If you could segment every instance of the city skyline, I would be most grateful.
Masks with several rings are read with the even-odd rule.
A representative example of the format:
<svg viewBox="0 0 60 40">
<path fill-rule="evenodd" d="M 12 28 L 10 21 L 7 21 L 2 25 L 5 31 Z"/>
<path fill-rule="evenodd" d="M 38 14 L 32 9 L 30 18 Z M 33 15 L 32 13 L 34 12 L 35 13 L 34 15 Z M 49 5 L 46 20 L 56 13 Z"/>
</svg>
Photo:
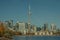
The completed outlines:
<svg viewBox="0 0 60 40">
<path fill-rule="evenodd" d="M 52 23 L 56 24 L 57 28 L 60 28 L 60 20 L 59 22 L 60 18 L 59 19 L 60 15 L 60 7 L 59 3 L 60 5 L 60 0 L 30 0 L 31 14 L 32 14 L 31 17 L 31 24 L 34 24 L 39 26 L 45 24 L 43 23 L 48 23 L 50 25 Z M 5 21 L 11 19 L 15 21 L 13 22 L 19 21 L 28 22 L 28 12 L 27 14 L 28 8 L 28 3 L 27 5 L 28 1 L 26 0 L 0 0 L 0 20 Z"/>
</svg>

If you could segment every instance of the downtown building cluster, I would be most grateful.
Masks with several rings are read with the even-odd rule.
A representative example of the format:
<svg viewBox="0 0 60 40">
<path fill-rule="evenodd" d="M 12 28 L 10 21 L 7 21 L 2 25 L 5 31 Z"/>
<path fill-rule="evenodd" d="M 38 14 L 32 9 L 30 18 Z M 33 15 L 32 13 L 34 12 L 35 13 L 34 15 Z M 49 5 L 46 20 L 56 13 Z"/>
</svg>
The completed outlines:
<svg viewBox="0 0 60 40">
<path fill-rule="evenodd" d="M 13 23 L 13 20 L 9 20 L 10 21 L 0 22 L 0 25 L 2 25 L 2 23 L 3 23 L 3 26 L 0 26 L 0 34 L 2 32 L 1 30 L 7 31 L 8 30 L 10 34 L 11 31 L 14 34 L 14 33 L 17 33 L 18 32 L 21 33 L 20 35 L 60 35 L 60 29 L 57 29 L 57 26 L 55 24 L 50 24 L 50 27 L 48 26 L 48 23 L 45 23 L 43 26 L 37 27 L 36 25 L 29 24 L 24 22 L 17 21 L 16 23 Z M 2 28 L 2 27 L 4 27 Z M 30 29 L 29 28 L 30 27 Z M 6 28 L 4 29 L 4 28 Z M 30 25 L 30 26 L 29 25 Z M 30 31 L 29 31 L 30 30 Z"/>
</svg>

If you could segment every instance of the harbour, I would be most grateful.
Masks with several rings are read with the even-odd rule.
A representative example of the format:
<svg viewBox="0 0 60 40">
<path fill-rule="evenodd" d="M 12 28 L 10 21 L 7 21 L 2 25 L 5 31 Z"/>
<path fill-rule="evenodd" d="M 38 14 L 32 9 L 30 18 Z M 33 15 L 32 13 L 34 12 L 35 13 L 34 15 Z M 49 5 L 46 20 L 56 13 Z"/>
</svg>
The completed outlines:
<svg viewBox="0 0 60 40">
<path fill-rule="evenodd" d="M 60 36 L 15 36 L 14 39 L 17 40 L 60 40 Z"/>
</svg>

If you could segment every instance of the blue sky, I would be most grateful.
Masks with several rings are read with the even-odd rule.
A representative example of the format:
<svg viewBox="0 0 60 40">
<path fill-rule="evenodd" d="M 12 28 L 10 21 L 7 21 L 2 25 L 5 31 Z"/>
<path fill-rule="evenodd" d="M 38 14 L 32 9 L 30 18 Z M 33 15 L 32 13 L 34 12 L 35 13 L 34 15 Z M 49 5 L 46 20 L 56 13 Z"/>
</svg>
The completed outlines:
<svg viewBox="0 0 60 40">
<path fill-rule="evenodd" d="M 57 28 L 60 28 L 60 0 L 30 0 L 31 14 L 32 14 L 31 17 L 31 22 L 34 26 L 34 24 L 38 26 L 45 24 L 43 23 L 48 23 L 49 25 L 53 23 L 57 25 Z M 7 20 L 11 19 L 15 21 L 13 22 L 20 21 L 28 22 L 27 9 L 28 11 L 28 0 L 0 0 L 0 20 L 4 21 Z"/>
</svg>

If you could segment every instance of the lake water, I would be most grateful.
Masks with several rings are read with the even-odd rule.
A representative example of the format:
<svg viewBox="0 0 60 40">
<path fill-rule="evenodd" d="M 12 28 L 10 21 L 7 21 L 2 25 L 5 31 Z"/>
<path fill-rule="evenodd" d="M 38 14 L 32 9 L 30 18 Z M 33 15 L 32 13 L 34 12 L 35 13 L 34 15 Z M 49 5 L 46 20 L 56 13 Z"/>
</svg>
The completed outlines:
<svg viewBox="0 0 60 40">
<path fill-rule="evenodd" d="M 14 40 L 60 40 L 60 36 L 14 36 Z"/>
</svg>

